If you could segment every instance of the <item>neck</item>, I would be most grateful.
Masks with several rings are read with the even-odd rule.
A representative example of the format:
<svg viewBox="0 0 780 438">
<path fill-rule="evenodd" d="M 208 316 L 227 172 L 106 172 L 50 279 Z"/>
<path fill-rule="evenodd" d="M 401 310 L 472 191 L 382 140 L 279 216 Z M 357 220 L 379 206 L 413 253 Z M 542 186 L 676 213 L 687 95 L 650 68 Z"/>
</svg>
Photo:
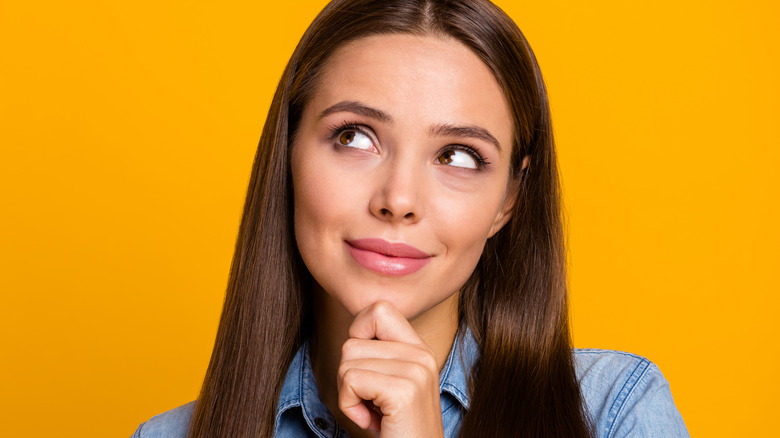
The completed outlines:
<svg viewBox="0 0 780 438">
<path fill-rule="evenodd" d="M 318 286 L 315 286 L 313 308 L 317 309 L 314 316 L 314 328 L 310 344 L 310 353 L 313 371 L 322 400 L 337 420 L 349 433 L 351 437 L 373 436 L 360 429 L 345 416 L 341 412 L 338 407 L 337 373 L 339 365 L 342 345 L 349 338 L 348 331 L 354 317 L 342 306 Z M 458 327 L 458 300 L 459 294 L 455 293 L 446 300 L 411 320 L 410 323 L 420 337 L 433 351 L 436 357 L 439 371 L 443 369 L 454 341 Z"/>
</svg>

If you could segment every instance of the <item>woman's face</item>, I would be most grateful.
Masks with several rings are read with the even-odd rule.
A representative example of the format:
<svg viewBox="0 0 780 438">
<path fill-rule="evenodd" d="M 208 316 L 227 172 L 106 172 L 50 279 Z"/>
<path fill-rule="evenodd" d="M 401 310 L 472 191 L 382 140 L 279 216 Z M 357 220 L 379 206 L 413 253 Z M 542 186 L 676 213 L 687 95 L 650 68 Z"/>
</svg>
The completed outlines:
<svg viewBox="0 0 780 438">
<path fill-rule="evenodd" d="M 474 270 L 486 241 L 506 222 L 514 197 L 507 194 L 512 140 L 512 122 L 505 98 L 490 70 L 470 49 L 455 40 L 407 35 L 384 35 L 364 38 L 345 45 L 328 58 L 315 92 L 305 108 L 293 143 L 291 162 L 294 192 L 294 225 L 297 244 L 304 262 L 321 288 L 353 315 L 378 300 L 390 301 L 410 320 L 420 316 L 455 295 Z"/>
</svg>

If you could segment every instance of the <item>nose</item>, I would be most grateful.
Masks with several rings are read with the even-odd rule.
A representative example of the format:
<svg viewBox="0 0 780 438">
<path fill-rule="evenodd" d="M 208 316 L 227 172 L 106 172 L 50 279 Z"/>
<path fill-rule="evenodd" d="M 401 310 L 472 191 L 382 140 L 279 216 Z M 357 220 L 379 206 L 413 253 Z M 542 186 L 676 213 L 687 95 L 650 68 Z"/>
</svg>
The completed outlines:
<svg viewBox="0 0 780 438">
<path fill-rule="evenodd" d="M 392 160 L 380 169 L 377 169 L 375 190 L 370 202 L 369 208 L 372 214 L 380 220 L 395 223 L 412 224 L 417 222 L 423 217 L 422 191 L 420 170 L 416 169 L 411 163 L 405 163 L 400 160 Z"/>
</svg>

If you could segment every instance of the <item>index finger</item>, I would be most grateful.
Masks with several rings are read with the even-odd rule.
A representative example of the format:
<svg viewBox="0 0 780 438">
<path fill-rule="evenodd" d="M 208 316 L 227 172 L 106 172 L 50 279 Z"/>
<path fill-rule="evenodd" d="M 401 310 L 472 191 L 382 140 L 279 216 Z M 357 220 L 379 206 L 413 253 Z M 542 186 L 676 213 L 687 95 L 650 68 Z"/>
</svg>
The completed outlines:
<svg viewBox="0 0 780 438">
<path fill-rule="evenodd" d="M 378 301 L 369 306 L 358 313 L 350 326 L 348 333 L 351 338 L 364 339 L 375 339 L 421 345 L 426 345 L 408 321 L 395 306 L 385 301 Z"/>
</svg>

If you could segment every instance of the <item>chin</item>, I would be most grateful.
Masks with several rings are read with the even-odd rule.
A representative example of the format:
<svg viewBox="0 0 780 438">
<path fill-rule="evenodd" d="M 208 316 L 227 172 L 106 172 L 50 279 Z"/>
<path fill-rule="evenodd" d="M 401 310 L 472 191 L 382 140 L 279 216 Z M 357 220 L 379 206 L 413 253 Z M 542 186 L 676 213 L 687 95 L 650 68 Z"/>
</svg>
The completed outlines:
<svg viewBox="0 0 780 438">
<path fill-rule="evenodd" d="M 421 292 L 417 291 L 413 291 L 399 292 L 397 288 L 390 290 L 381 287 L 373 288 L 361 288 L 358 290 L 349 291 L 344 294 L 330 294 L 348 313 L 354 317 L 363 310 L 373 304 L 379 301 L 384 301 L 390 303 L 396 308 L 408 319 L 411 319 L 428 309 L 422 303 L 418 303 L 412 302 L 414 297 L 419 299 Z"/>
<path fill-rule="evenodd" d="M 398 293 L 393 293 L 388 291 L 378 290 L 374 290 L 368 293 L 364 293 L 357 299 L 352 301 L 347 309 L 353 316 L 373 304 L 379 301 L 384 301 L 389 303 L 398 309 L 408 318 L 407 312 L 405 311 L 408 303 L 400 297 Z"/>
</svg>

